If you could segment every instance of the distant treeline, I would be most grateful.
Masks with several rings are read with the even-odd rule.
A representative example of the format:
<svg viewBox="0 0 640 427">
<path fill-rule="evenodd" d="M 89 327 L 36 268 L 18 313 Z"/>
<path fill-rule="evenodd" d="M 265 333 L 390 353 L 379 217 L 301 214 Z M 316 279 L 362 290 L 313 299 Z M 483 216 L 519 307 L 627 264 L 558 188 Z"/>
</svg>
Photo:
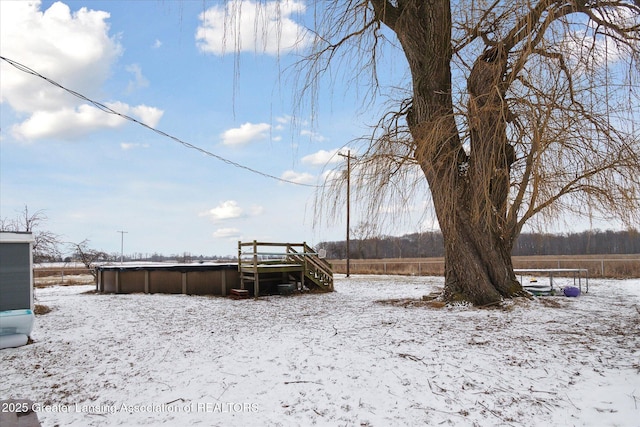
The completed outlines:
<svg viewBox="0 0 640 427">
<path fill-rule="evenodd" d="M 516 256 L 549 255 L 621 254 L 633 254 L 640 253 L 640 232 L 634 229 L 624 231 L 586 231 L 578 233 L 558 234 L 524 233 L 519 236 L 514 246 L 512 254 Z M 395 236 L 386 236 L 363 239 L 350 239 L 350 257 L 354 259 L 407 258 L 421 258 L 440 257 L 444 256 L 443 238 L 441 232 L 428 232 L 403 235 L 399 237 Z M 327 258 L 334 259 L 346 258 L 346 241 L 341 241 L 320 243 L 318 247 L 327 250 Z"/>
<path fill-rule="evenodd" d="M 147 262 L 170 263 L 186 263 L 209 262 L 233 262 L 237 261 L 237 256 L 195 255 L 188 252 L 181 254 L 177 254 L 165 255 L 157 253 L 149 254 L 135 253 L 123 256 L 122 260 L 125 262 Z M 78 254 L 74 254 L 64 258 L 49 257 L 46 261 L 51 262 L 63 262 L 67 263 L 80 260 Z M 121 258 L 120 253 L 103 254 L 105 256 L 95 260 L 97 262 L 119 262 Z"/>
</svg>

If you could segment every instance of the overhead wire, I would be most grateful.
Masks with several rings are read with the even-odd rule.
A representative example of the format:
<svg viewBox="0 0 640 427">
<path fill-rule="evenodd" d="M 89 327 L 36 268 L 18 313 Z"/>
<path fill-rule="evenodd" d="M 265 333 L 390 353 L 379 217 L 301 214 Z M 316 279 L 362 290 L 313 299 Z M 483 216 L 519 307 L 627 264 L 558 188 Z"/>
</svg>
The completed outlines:
<svg viewBox="0 0 640 427">
<path fill-rule="evenodd" d="M 53 80 L 43 75 L 23 64 L 0 55 L 0 59 L 6 62 L 24 73 L 30 74 L 43 80 L 82 100 L 87 102 L 102 111 L 106 113 L 115 115 L 144 127 L 162 136 L 170 139 L 186 147 L 197 151 L 203 154 L 216 159 L 231 166 L 248 171 L 255 174 L 284 183 L 307 187 L 318 188 L 318 185 L 302 183 L 278 177 L 258 170 L 231 160 L 211 152 L 205 149 L 190 143 L 168 133 L 144 123 L 135 118 L 122 113 L 104 104 L 94 100 L 80 93 L 68 88 Z"/>
</svg>

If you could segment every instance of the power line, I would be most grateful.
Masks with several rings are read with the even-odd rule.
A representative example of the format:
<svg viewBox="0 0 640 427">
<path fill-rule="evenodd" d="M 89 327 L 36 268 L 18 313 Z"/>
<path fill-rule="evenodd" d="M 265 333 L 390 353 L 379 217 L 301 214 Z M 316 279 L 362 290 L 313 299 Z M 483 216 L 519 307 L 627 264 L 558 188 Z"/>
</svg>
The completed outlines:
<svg viewBox="0 0 640 427">
<path fill-rule="evenodd" d="M 290 184 L 301 186 L 317 188 L 318 185 L 301 183 L 285 179 L 260 171 L 225 158 L 181 139 L 144 123 L 132 117 L 117 111 L 76 91 L 67 88 L 49 78 L 18 62 L 12 60 L 0 55 L 1 59 L 21 71 L 34 76 L 40 78 L 70 94 L 78 98 L 91 104 L 100 110 L 106 113 L 115 115 L 144 127 L 162 136 L 170 139 L 184 146 L 216 159 L 227 164 L 267 178 Z"/>
</svg>

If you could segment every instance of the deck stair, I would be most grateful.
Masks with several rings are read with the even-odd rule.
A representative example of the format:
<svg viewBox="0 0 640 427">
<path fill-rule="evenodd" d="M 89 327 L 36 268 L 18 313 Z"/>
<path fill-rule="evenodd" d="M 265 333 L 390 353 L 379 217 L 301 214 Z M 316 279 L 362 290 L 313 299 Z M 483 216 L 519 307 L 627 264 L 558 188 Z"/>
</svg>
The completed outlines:
<svg viewBox="0 0 640 427">
<path fill-rule="evenodd" d="M 241 289 L 247 289 L 253 292 L 255 297 L 265 294 L 278 293 L 278 287 L 290 289 L 286 285 L 295 285 L 295 289 L 325 292 L 330 292 L 334 291 L 333 280 L 333 274 L 331 264 L 321 257 L 319 253 L 305 243 L 276 243 L 258 242 L 254 240 L 253 242 L 238 242 L 238 267 Z"/>
</svg>

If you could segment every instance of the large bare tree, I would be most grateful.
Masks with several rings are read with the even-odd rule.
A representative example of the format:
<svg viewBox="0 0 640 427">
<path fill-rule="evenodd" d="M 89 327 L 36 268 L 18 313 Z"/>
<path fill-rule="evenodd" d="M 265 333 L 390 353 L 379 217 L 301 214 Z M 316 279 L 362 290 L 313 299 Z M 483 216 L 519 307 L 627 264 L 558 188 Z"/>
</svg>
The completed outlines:
<svg viewBox="0 0 640 427">
<path fill-rule="evenodd" d="M 535 216 L 550 218 L 564 213 L 620 219 L 631 226 L 640 221 L 640 140 L 638 83 L 640 51 L 640 6 L 638 0 L 509 0 L 354 0 L 348 1 L 318 2 L 317 38 L 312 53 L 305 59 L 305 88 L 312 91 L 337 57 L 353 71 L 353 78 L 367 77 L 373 94 L 383 92 L 380 70 L 385 49 L 395 49 L 403 54 L 409 71 L 408 83 L 395 92 L 396 100 L 375 128 L 355 168 L 357 182 L 366 186 L 372 208 L 379 207 L 385 189 L 402 193 L 409 191 L 411 170 L 419 169 L 427 183 L 445 246 L 445 297 L 451 301 L 466 300 L 478 305 L 493 304 L 523 292 L 512 269 L 511 250 L 524 224 Z"/>
</svg>

